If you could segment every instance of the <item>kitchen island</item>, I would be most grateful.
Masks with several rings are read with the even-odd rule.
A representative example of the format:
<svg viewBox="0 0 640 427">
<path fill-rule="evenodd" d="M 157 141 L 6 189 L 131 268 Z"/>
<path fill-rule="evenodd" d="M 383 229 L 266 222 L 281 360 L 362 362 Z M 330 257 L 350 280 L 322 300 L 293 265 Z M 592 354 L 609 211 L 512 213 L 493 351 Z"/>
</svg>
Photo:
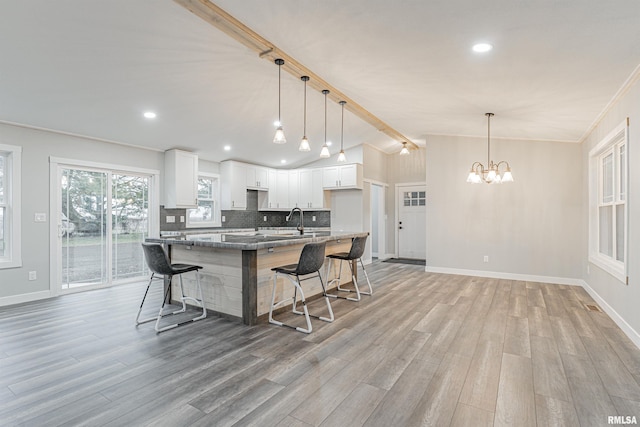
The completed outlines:
<svg viewBox="0 0 640 427">
<path fill-rule="evenodd" d="M 326 254 L 350 251 L 352 237 L 369 235 L 365 232 L 347 232 L 309 231 L 301 235 L 296 231 L 263 230 L 242 232 L 195 234 L 178 237 L 158 238 L 150 238 L 145 241 L 163 244 L 168 251 L 172 263 L 198 264 L 204 268 L 199 272 L 206 308 L 226 317 L 237 319 L 248 325 L 254 325 L 268 314 L 274 277 L 270 268 L 297 263 L 303 246 L 311 242 L 326 242 Z M 319 280 L 313 279 L 303 282 L 303 289 L 307 299 L 322 292 Z M 276 290 L 278 300 L 293 294 L 293 287 L 280 278 Z M 186 294 L 195 295 L 195 278 L 191 274 L 183 277 Z M 350 280 L 349 266 L 344 262 L 342 277 Z M 171 290 L 171 295 L 179 295 L 179 282 L 175 281 Z M 320 271 L 325 282 L 324 269 Z"/>
</svg>

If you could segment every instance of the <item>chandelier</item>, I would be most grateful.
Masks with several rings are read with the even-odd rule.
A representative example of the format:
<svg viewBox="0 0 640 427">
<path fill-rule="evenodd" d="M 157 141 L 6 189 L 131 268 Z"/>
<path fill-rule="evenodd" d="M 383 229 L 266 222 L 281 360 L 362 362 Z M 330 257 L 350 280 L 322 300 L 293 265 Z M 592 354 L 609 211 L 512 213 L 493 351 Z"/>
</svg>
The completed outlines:
<svg viewBox="0 0 640 427">
<path fill-rule="evenodd" d="M 467 178 L 467 182 L 476 184 L 484 182 L 489 184 L 493 183 L 514 182 L 510 166 L 507 161 L 502 161 L 494 163 L 490 156 L 490 119 L 495 113 L 486 113 L 488 125 L 487 142 L 487 168 L 480 162 L 474 162 Z"/>
</svg>

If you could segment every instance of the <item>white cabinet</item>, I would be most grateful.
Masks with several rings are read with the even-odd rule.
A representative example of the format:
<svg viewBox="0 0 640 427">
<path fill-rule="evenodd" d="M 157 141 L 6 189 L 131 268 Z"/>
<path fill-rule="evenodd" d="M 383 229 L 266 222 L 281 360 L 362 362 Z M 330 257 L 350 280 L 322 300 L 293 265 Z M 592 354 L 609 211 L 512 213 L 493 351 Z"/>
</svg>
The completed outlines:
<svg viewBox="0 0 640 427">
<path fill-rule="evenodd" d="M 300 199 L 299 188 L 299 170 L 289 170 L 288 175 L 288 207 L 303 207 Z"/>
<path fill-rule="evenodd" d="M 247 209 L 246 198 L 247 187 L 246 182 L 247 169 L 246 164 L 233 161 L 225 161 L 220 163 L 221 181 L 221 210 L 242 209 Z"/>
<path fill-rule="evenodd" d="M 269 187 L 268 194 L 268 209 L 289 209 L 289 170 L 268 170 Z"/>
<path fill-rule="evenodd" d="M 299 171 L 299 188 L 298 195 L 299 207 L 304 208 L 311 208 L 320 209 L 324 208 L 323 170 L 324 169 L 303 169 Z"/>
<path fill-rule="evenodd" d="M 166 198 L 165 199 L 165 208 L 193 208 L 197 207 L 198 157 L 196 154 L 184 151 L 172 149 L 165 152 L 165 170 L 164 181 Z"/>
<path fill-rule="evenodd" d="M 246 184 L 247 188 L 266 191 L 269 187 L 268 182 L 268 169 L 263 167 L 251 165 L 246 165 Z"/>
<path fill-rule="evenodd" d="M 361 164 L 348 164 L 339 166 L 325 167 L 323 170 L 323 189 L 362 189 L 363 185 L 363 172 Z"/>
</svg>

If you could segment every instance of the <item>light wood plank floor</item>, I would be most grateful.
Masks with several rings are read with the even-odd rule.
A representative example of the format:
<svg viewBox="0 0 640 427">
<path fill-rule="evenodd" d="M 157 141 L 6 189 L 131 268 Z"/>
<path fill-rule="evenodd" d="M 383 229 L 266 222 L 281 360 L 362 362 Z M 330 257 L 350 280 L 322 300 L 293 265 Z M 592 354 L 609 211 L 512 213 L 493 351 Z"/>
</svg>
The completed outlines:
<svg viewBox="0 0 640 427">
<path fill-rule="evenodd" d="M 640 352 L 606 314 L 586 310 L 584 303 L 596 304 L 580 287 L 424 273 L 422 266 L 376 262 L 367 268 L 376 293 L 358 303 L 333 299 L 336 322 L 329 324 L 315 319 L 311 336 L 267 324 L 251 327 L 214 317 L 157 335 L 151 323 L 135 327 L 133 320 L 146 283 L 64 296 L 49 300 L 0 308 L 0 426 L 38 426 L 77 425 L 96 426 L 362 426 L 549 426 L 607 426 L 609 416 L 640 416 Z M 323 315 L 322 300 L 311 302 L 310 311 Z M 284 314 L 284 318 L 300 322 L 300 317 Z M 161 296 L 153 292 L 154 310 Z"/>
</svg>

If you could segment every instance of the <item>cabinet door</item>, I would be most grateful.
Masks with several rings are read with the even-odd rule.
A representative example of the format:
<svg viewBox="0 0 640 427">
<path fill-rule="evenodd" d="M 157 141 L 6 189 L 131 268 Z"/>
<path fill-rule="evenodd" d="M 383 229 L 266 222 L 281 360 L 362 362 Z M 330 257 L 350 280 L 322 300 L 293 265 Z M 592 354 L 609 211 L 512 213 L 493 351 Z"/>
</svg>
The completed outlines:
<svg viewBox="0 0 640 427">
<path fill-rule="evenodd" d="M 310 207 L 313 208 L 324 208 L 324 200 L 323 177 L 323 173 L 322 169 L 313 169 L 311 172 L 311 179 L 310 192 L 311 196 Z"/>
<path fill-rule="evenodd" d="M 323 170 L 323 188 L 339 188 L 339 169 L 337 165 L 332 167 L 325 167 Z"/>
<path fill-rule="evenodd" d="M 340 166 L 339 175 L 339 179 L 338 179 L 340 187 L 352 187 L 357 186 L 357 168 L 355 164 L 346 165 Z"/>
<path fill-rule="evenodd" d="M 288 197 L 289 187 L 289 170 L 277 170 L 276 199 L 276 204 L 275 208 L 280 208 L 285 209 L 289 207 Z"/>
<path fill-rule="evenodd" d="M 278 194 L 277 189 L 278 185 L 277 178 L 277 171 L 272 169 L 268 171 L 268 208 L 272 209 L 277 208 L 278 199 Z"/>
<path fill-rule="evenodd" d="M 312 208 L 313 188 L 313 176 L 312 174 L 313 170 L 309 169 L 303 169 L 299 171 L 299 206 L 303 208 Z M 320 182 L 320 186 L 322 186 L 322 182 Z"/>
<path fill-rule="evenodd" d="M 235 163 L 231 169 L 231 174 L 229 183 L 231 191 L 230 208 L 233 209 L 243 209 L 247 207 L 246 200 L 247 194 L 246 177 L 247 169 L 245 165 Z"/>
<path fill-rule="evenodd" d="M 257 170 L 256 167 L 252 166 L 247 166 L 246 169 L 246 184 L 247 188 L 256 188 L 258 185 L 258 180 L 256 174 Z"/>
<path fill-rule="evenodd" d="M 166 198 L 165 207 L 170 208 L 192 208 L 197 207 L 198 158 L 195 154 L 178 150 L 170 150 L 165 153 L 165 180 Z"/>
<path fill-rule="evenodd" d="M 288 194 L 288 203 L 287 207 L 305 207 L 302 200 L 301 200 L 299 180 L 299 170 L 290 170 L 289 173 L 288 187 L 289 185 Z"/>
<path fill-rule="evenodd" d="M 268 190 L 269 186 L 269 170 L 266 168 L 259 167 L 255 169 L 255 178 L 257 182 L 257 188 L 265 190 Z"/>
</svg>

